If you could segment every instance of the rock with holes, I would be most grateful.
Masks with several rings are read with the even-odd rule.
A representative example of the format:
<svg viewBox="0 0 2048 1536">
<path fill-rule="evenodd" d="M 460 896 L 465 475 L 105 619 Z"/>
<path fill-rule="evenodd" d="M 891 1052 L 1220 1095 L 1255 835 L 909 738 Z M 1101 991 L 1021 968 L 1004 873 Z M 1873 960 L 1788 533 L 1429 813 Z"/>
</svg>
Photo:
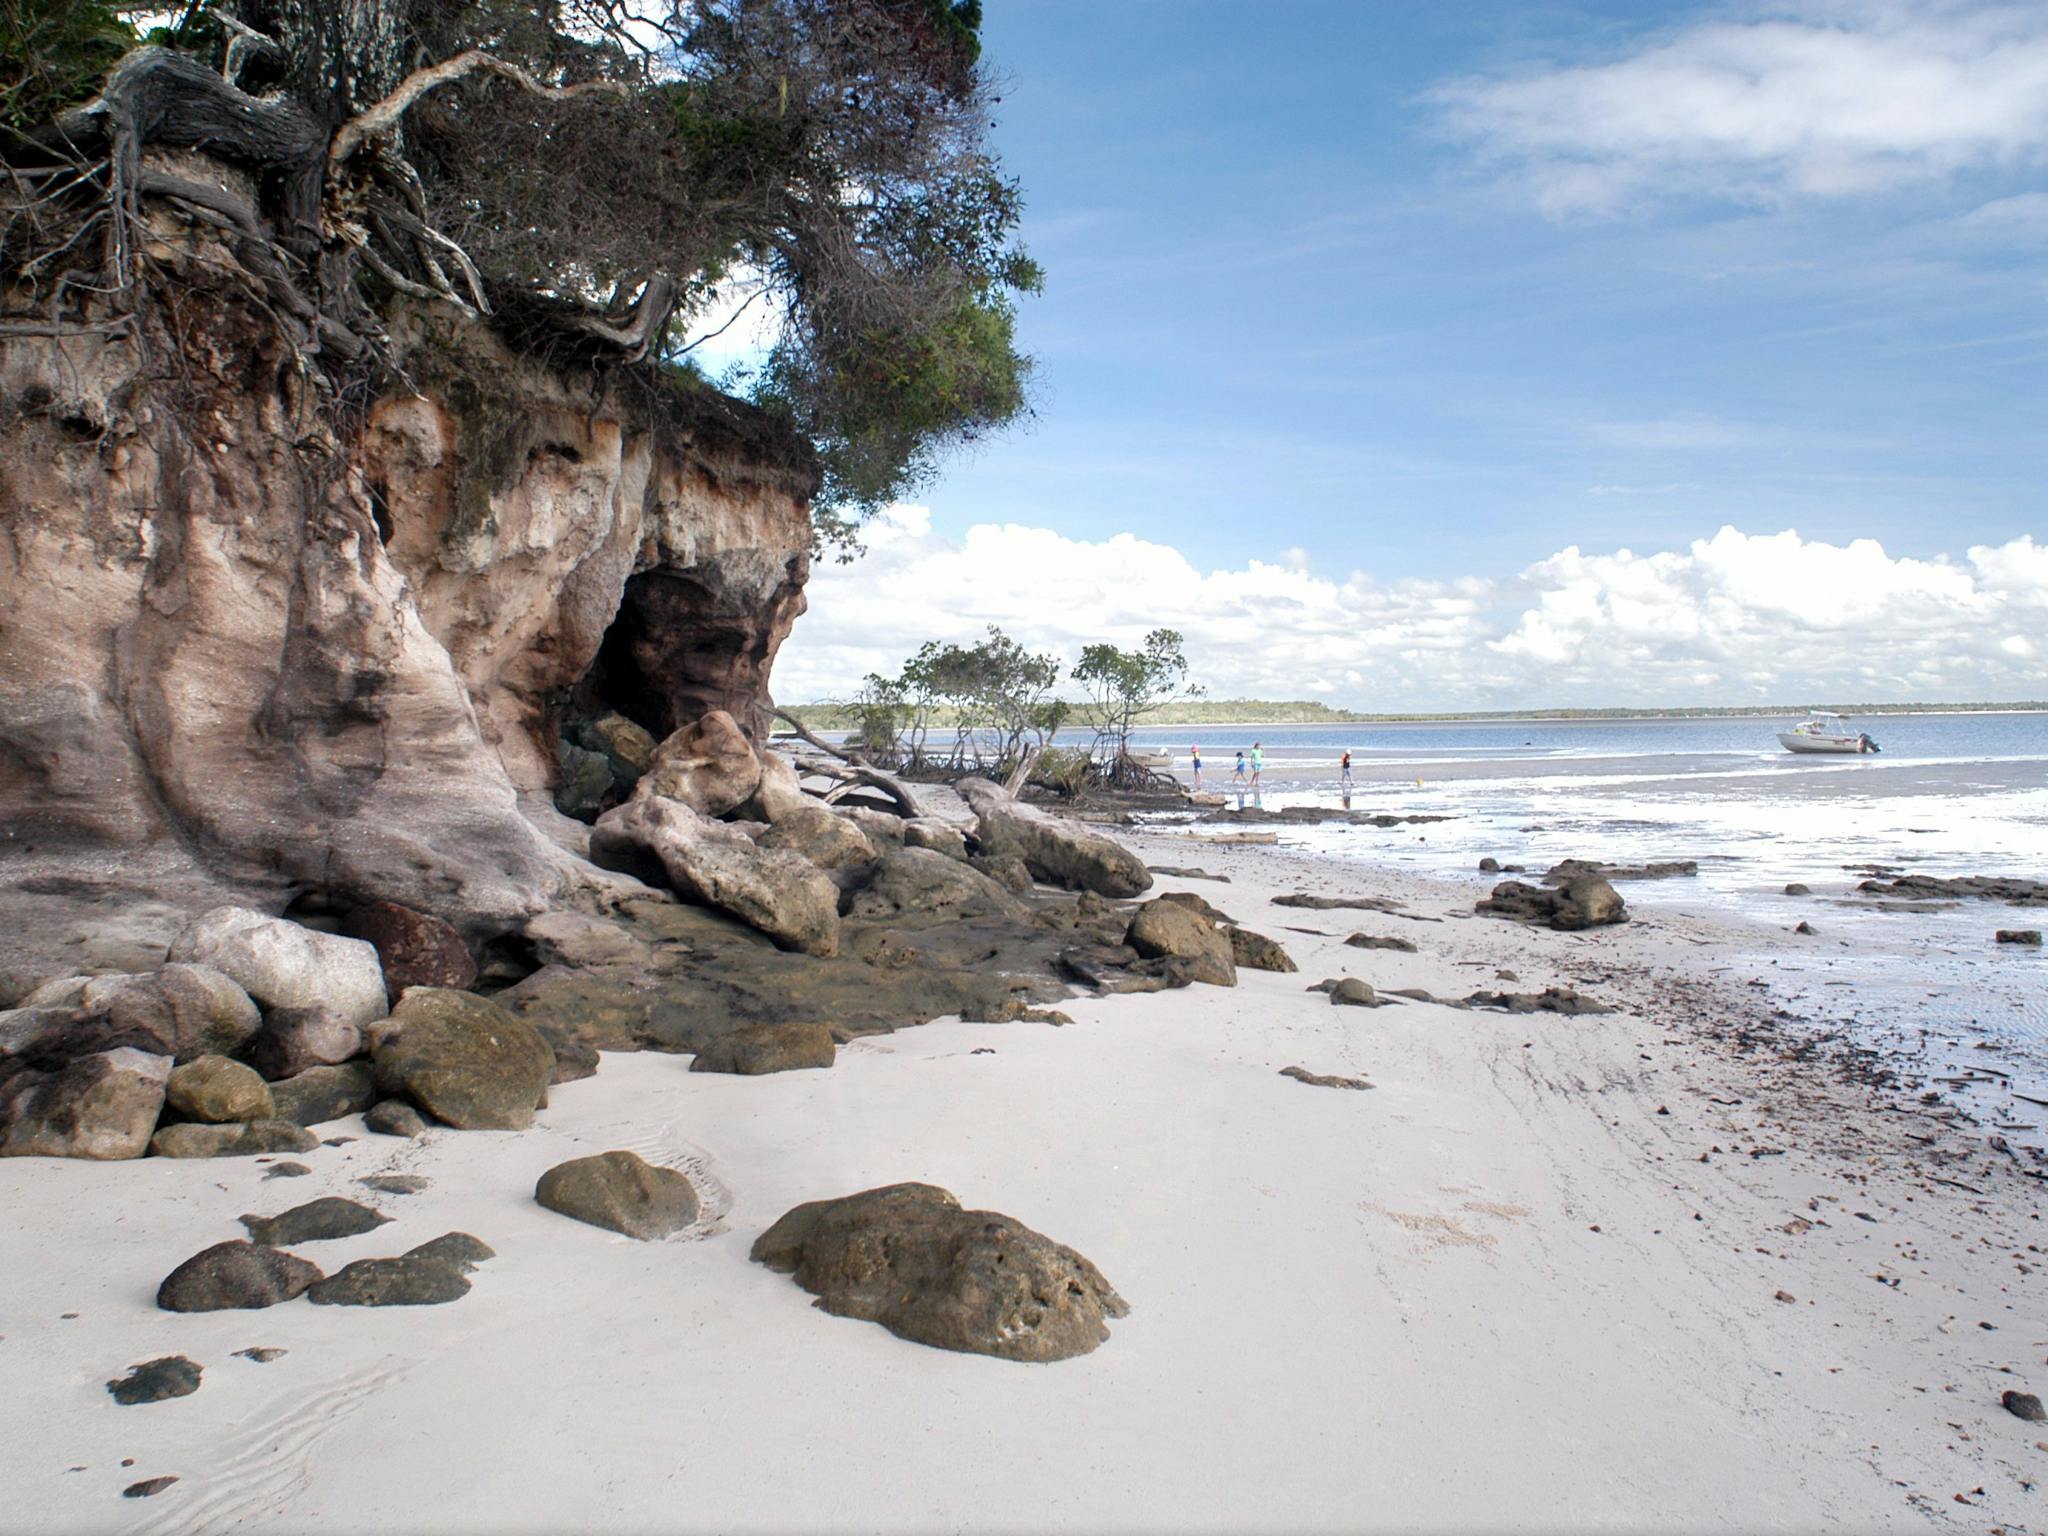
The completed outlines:
<svg viewBox="0 0 2048 1536">
<path fill-rule="evenodd" d="M 554 1068 L 552 1052 L 534 1028 L 490 1000 L 469 992 L 418 986 L 408 991 L 389 1017 L 373 1032 L 375 1072 L 379 1088 L 387 1094 L 402 1095 L 444 1124 L 461 1129 L 523 1129 L 546 1096 Z"/>
<path fill-rule="evenodd" d="M 650 1164 L 631 1151 L 615 1151 L 567 1161 L 544 1172 L 535 1188 L 535 1200 L 543 1206 L 571 1218 L 642 1240 L 661 1239 L 689 1226 L 698 1216 L 699 1200 L 686 1174 Z"/>
<path fill-rule="evenodd" d="M 245 908 L 223 906 L 208 911 L 185 930 L 172 947 L 171 959 L 205 964 L 227 975 L 267 1011 L 284 1008 L 320 1014 L 360 1029 L 386 1013 L 385 983 L 375 947 L 363 941 L 325 933 Z"/>
<path fill-rule="evenodd" d="M 712 1039 L 696 1054 L 691 1071 L 757 1075 L 800 1069 L 832 1067 L 837 1054 L 830 1028 L 819 1021 L 758 1025 Z"/>
<path fill-rule="evenodd" d="M 389 1002 L 395 1003 L 407 988 L 421 985 L 465 990 L 474 984 L 478 972 L 475 961 L 457 931 L 444 920 L 394 902 L 380 901 L 357 906 L 348 913 L 342 925 L 348 934 L 373 945 L 377 951 Z"/>
<path fill-rule="evenodd" d="M 157 1293 L 157 1305 L 166 1311 L 188 1312 L 266 1308 L 298 1296 L 322 1277 L 318 1266 L 271 1246 L 236 1240 L 215 1244 L 179 1264 L 162 1282 Z"/>
<path fill-rule="evenodd" d="M 660 742 L 652 763 L 635 785 L 635 798 L 660 798 L 678 802 L 707 817 L 723 816 L 749 801 L 763 780 L 763 766 L 734 717 L 722 709 L 712 709 Z"/>
<path fill-rule="evenodd" d="M 800 854 L 822 869 L 837 870 L 867 863 L 876 858 L 876 849 L 857 823 L 808 797 L 803 804 L 786 807 L 757 841 L 762 849 L 785 849 Z"/>
<path fill-rule="evenodd" d="M 1237 978 L 1232 941 L 1205 916 L 1184 903 L 1159 899 L 1140 906 L 1132 917 L 1124 942 L 1146 959 L 1181 958 L 1191 962 L 1193 980 L 1220 986 L 1235 986 Z"/>
<path fill-rule="evenodd" d="M 1138 896 L 1150 888 L 1153 878 L 1141 859 L 1122 845 L 1078 823 L 1058 818 L 1007 796 L 1000 787 L 982 779 L 966 779 L 956 786 L 976 814 L 976 840 L 983 856 L 1013 856 L 1022 862 L 1033 877 L 1072 890 L 1086 890 L 1115 900 Z"/>
<path fill-rule="evenodd" d="M 928 849 L 942 854 L 951 859 L 965 861 L 968 855 L 965 835 L 962 827 L 935 817 L 916 817 L 901 822 L 903 847 L 915 849 Z"/>
<path fill-rule="evenodd" d="M 375 1209 L 341 1197 L 327 1196 L 300 1205 L 273 1216 L 244 1215 L 240 1220 L 254 1243 L 274 1248 L 288 1247 L 311 1241 L 332 1240 L 360 1235 L 387 1223 L 392 1219 Z"/>
<path fill-rule="evenodd" d="M 143 1156 L 162 1110 L 173 1063 L 170 1057 L 124 1047 L 71 1057 L 44 1070 L 22 1058 L 0 1063 L 0 1156 L 41 1156 L 112 1160 Z"/>
<path fill-rule="evenodd" d="M 673 799 L 640 797 L 600 817 L 591 834 L 590 851 L 594 863 L 643 877 L 665 878 L 679 894 L 719 909 L 768 935 L 782 948 L 825 956 L 836 955 L 840 941 L 837 886 L 807 858 L 786 849 L 762 849 L 736 827 L 714 821 Z"/>
<path fill-rule="evenodd" d="M 275 1119 L 275 1109 L 270 1086 L 250 1067 L 217 1055 L 207 1055 L 175 1068 L 168 1079 L 165 1106 L 186 1119 L 213 1124 Z"/>
<path fill-rule="evenodd" d="M 1089 1353 L 1110 1336 L 1104 1320 L 1126 1315 L 1128 1306 L 1091 1262 L 1078 1253 L 997 1212 L 963 1209 L 950 1191 L 912 1182 L 797 1206 L 776 1222 L 753 1244 L 752 1259 L 793 1277 L 829 1313 L 877 1322 L 898 1336 L 926 1345 L 1020 1361 L 1055 1361 Z"/>
</svg>

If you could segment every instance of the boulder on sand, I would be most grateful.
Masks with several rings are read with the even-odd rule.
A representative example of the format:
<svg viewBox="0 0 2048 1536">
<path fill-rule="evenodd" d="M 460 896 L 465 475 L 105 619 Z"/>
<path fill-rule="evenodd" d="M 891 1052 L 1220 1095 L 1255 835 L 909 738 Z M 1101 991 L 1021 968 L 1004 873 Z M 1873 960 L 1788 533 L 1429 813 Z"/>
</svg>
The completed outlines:
<svg viewBox="0 0 2048 1536">
<path fill-rule="evenodd" d="M 1182 957 L 1192 962 L 1193 980 L 1220 986 L 1235 986 L 1237 981 L 1232 941 L 1206 918 L 1186 904 L 1161 898 L 1141 905 L 1132 918 L 1124 941 L 1143 958 Z"/>
<path fill-rule="evenodd" d="M 127 1377 L 108 1381 L 105 1386 L 117 1403 L 128 1406 L 150 1403 L 191 1394 L 198 1389 L 204 1368 L 183 1356 L 162 1357 L 133 1367 Z"/>
<path fill-rule="evenodd" d="M 838 889 L 811 861 L 785 849 L 762 849 L 740 830 L 711 819 L 672 799 L 638 798 L 599 817 L 590 837 L 591 862 L 645 878 L 651 867 L 661 870 L 679 893 L 728 913 L 771 937 L 782 948 L 830 957 L 839 946 Z"/>
<path fill-rule="evenodd" d="M 177 1158 L 248 1156 L 280 1152 L 309 1152 L 319 1145 L 319 1138 L 306 1129 L 278 1120 L 263 1120 L 233 1124 L 174 1123 L 158 1129 L 147 1145 L 154 1156 Z"/>
<path fill-rule="evenodd" d="M 317 1066 L 269 1084 L 276 1118 L 302 1126 L 313 1126 L 367 1110 L 377 1099 L 374 1071 L 368 1062 L 354 1061 L 337 1065 Z"/>
<path fill-rule="evenodd" d="M 307 1288 L 308 1300 L 317 1305 L 380 1306 L 441 1304 L 457 1300 L 472 1288 L 460 1265 L 443 1257 L 427 1257 L 413 1253 L 402 1256 L 359 1260 Z"/>
<path fill-rule="evenodd" d="M 322 1277 L 319 1269 L 310 1262 L 272 1247 L 239 1240 L 215 1244 L 182 1262 L 160 1283 L 156 1304 L 165 1311 L 192 1312 L 265 1308 L 297 1296 Z"/>
<path fill-rule="evenodd" d="M 540 1205 L 574 1219 L 642 1240 L 662 1239 L 690 1225 L 696 1219 L 700 1204 L 687 1176 L 677 1170 L 650 1165 L 631 1151 L 614 1151 L 563 1162 L 544 1173 L 536 1185 L 535 1198 Z"/>
<path fill-rule="evenodd" d="M 1609 881 L 1600 876 L 1583 876 L 1570 880 L 1558 889 L 1547 889 L 1509 880 L 1496 886 L 1491 896 L 1476 903 L 1475 911 L 1567 931 L 1625 922 L 1627 915 L 1624 903 Z"/>
<path fill-rule="evenodd" d="M 332 1240 L 364 1234 L 393 1219 L 372 1208 L 342 1197 L 330 1196 L 307 1202 L 270 1217 L 247 1214 L 239 1219 L 253 1242 L 272 1248 L 287 1247 L 311 1241 Z"/>
<path fill-rule="evenodd" d="M 1333 1006 L 1352 1006 L 1375 1007 L 1380 1005 L 1380 1001 L 1370 984 L 1357 977 L 1329 978 L 1310 988 L 1311 991 L 1321 991 L 1327 994 Z"/>
<path fill-rule="evenodd" d="M 763 766 L 734 718 L 724 710 L 710 710 L 694 722 L 679 729 L 659 744 L 652 763 L 635 785 L 635 799 L 660 798 L 678 802 L 703 815 L 717 818 L 733 811 L 753 797 L 763 778 Z"/>
<path fill-rule="evenodd" d="M 47 1071 L 17 1061 L 0 1081 L 0 1156 L 44 1156 L 112 1160 L 140 1157 L 147 1148 L 162 1110 L 173 1063 L 171 1057 L 125 1047 L 77 1056 Z"/>
<path fill-rule="evenodd" d="M 985 779 L 969 778 L 955 786 L 977 816 L 976 834 L 980 852 L 989 856 L 1011 855 L 1020 858 L 1032 875 L 1049 883 L 1120 900 L 1137 896 L 1151 888 L 1152 876 L 1142 860 L 1122 845 L 1077 823 L 1058 819 L 1008 796 L 1001 787 Z"/>
<path fill-rule="evenodd" d="M 178 937 L 171 950 L 171 960 L 205 963 L 228 976 L 265 1009 L 300 1009 L 318 1012 L 360 1028 L 386 1013 L 385 983 L 375 947 L 363 941 L 324 933 L 245 908 L 222 906 L 203 914 Z"/>
<path fill-rule="evenodd" d="M 375 1073 L 378 1087 L 387 1094 L 401 1094 L 445 1124 L 462 1129 L 523 1129 L 546 1095 L 554 1065 L 550 1049 L 534 1028 L 487 998 L 451 989 L 416 987 L 407 992 L 389 1018 L 373 1032 Z"/>
<path fill-rule="evenodd" d="M 212 966 L 179 962 L 145 975 L 107 979 L 106 1015 L 113 1028 L 147 1033 L 157 1038 L 180 1063 L 208 1054 L 239 1055 L 263 1023 L 260 1011 L 247 992 L 230 977 Z M 88 988 L 88 1007 L 96 1000 Z"/>
<path fill-rule="evenodd" d="M 473 957 L 452 925 L 439 918 L 393 902 L 379 901 L 356 907 L 347 914 L 342 927 L 351 936 L 374 945 L 379 958 L 388 1000 L 394 1004 L 408 987 L 420 985 L 467 989 L 476 981 L 477 969 Z"/>
<path fill-rule="evenodd" d="M 963 1209 L 952 1193 L 932 1185 L 906 1183 L 797 1206 L 772 1225 L 753 1245 L 750 1257 L 773 1270 L 788 1273 L 829 1313 L 877 1322 L 900 1337 L 936 1347 L 1023 1361 L 1054 1361 L 1089 1353 L 1109 1336 L 1104 1319 L 1125 1316 L 1128 1306 L 1089 1260 L 1003 1214 Z"/>
<path fill-rule="evenodd" d="M 276 1115 L 271 1090 L 260 1075 L 250 1067 L 217 1055 L 205 1055 L 174 1069 L 168 1079 L 165 1102 L 168 1108 L 188 1119 L 212 1124 L 272 1119 Z"/>
<path fill-rule="evenodd" d="M 1232 925 L 1224 930 L 1229 941 L 1235 964 L 1242 968 L 1281 973 L 1295 973 L 1298 968 L 1279 943 L 1269 937 Z"/>
<path fill-rule="evenodd" d="M 691 1071 L 759 1075 L 790 1070 L 832 1067 L 836 1058 L 836 1049 L 829 1026 L 818 1022 L 795 1022 L 748 1027 L 711 1040 L 696 1054 Z"/>
<path fill-rule="evenodd" d="M 365 1127 L 374 1133 L 411 1139 L 424 1135 L 431 1128 L 417 1109 L 403 1099 L 390 1098 L 377 1101 L 365 1114 Z"/>
</svg>

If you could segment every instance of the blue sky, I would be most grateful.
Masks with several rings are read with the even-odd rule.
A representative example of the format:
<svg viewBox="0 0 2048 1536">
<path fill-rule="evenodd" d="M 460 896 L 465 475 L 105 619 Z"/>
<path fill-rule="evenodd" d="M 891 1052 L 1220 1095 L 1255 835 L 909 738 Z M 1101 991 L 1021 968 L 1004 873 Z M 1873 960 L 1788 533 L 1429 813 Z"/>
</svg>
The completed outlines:
<svg viewBox="0 0 2048 1536">
<path fill-rule="evenodd" d="M 1069 564 L 1123 534 L 1201 577 L 1185 601 L 1244 611 L 1209 637 L 1214 686 L 1406 705 L 1742 700 L 1784 688 L 1843 697 L 2040 697 L 2047 590 L 2033 586 L 2048 467 L 2048 8 L 1942 0 L 1825 0 L 1779 6 L 1383 3 L 1379 0 L 988 0 L 985 53 L 1003 79 L 994 141 L 1030 199 L 1025 239 L 1049 274 L 1045 295 L 1024 305 L 1021 338 L 1041 370 L 1036 420 L 956 458 L 870 556 L 869 585 L 914 586 L 921 560 L 950 557 L 991 526 L 1049 534 Z M 974 601 L 840 621 L 823 599 L 860 597 L 861 565 L 824 576 L 777 683 L 786 698 L 831 691 L 933 632 L 997 623 L 1059 649 L 1092 637 L 1085 603 L 1070 632 Z M 1919 626 L 1875 659 L 1771 581 L 1792 571 L 1804 582 L 1872 588 L 1844 612 L 1859 625 Z M 1102 597 L 1117 635 L 1147 620 L 1122 590 Z M 1199 615 L 1151 614 L 1199 635 Z M 1655 609 L 1688 609 L 1661 633 Z"/>
</svg>

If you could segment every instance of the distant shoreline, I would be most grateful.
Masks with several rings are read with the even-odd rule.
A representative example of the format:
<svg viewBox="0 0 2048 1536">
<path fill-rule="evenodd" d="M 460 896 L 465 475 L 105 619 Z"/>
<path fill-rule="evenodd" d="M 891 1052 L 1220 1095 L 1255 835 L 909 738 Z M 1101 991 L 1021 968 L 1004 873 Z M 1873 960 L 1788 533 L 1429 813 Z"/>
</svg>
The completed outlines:
<svg viewBox="0 0 2048 1536">
<path fill-rule="evenodd" d="M 1558 708 L 1515 711 L 1368 713 L 1329 709 L 1302 701 L 1218 700 L 1219 714 L 1197 718 L 1184 712 L 1199 706 L 1197 700 L 1167 705 L 1138 724 L 1139 731 L 1244 728 L 1279 728 L 1393 724 L 1481 724 L 1485 723 L 1562 724 L 1641 721 L 1802 718 L 1818 710 L 1853 718 L 1988 714 L 2048 714 L 2048 700 L 2001 703 L 1918 703 L 1757 706 Z M 813 729 L 852 729 L 856 713 L 847 706 L 813 702 L 789 710 Z M 935 711 L 932 726 L 949 730 L 953 723 L 947 710 Z M 1084 725 L 1077 717 L 1068 726 L 1078 730 Z"/>
</svg>

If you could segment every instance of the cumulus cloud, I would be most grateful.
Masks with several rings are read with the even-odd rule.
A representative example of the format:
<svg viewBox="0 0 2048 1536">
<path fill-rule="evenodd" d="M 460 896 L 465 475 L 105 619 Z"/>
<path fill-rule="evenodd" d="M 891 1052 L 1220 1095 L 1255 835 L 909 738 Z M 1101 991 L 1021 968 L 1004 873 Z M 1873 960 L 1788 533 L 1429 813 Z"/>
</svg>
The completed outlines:
<svg viewBox="0 0 2048 1536">
<path fill-rule="evenodd" d="M 1339 705 L 1385 710 L 1867 699 L 2015 700 L 2048 694 L 2048 674 L 2034 639 L 2048 606 L 2048 547 L 2026 538 L 1932 561 L 1891 555 L 1872 539 L 1835 545 L 1787 532 L 1751 535 L 1730 526 L 1681 550 L 1589 552 L 1570 547 L 1507 578 L 1382 582 L 1361 571 L 1339 578 L 1317 573 L 1296 549 L 1284 560 L 1204 572 L 1171 547 L 1122 534 L 1093 542 L 1022 524 L 978 524 L 956 539 L 935 531 L 928 508 L 902 505 L 869 528 L 869 554 L 851 565 L 819 567 L 809 588 L 810 608 L 775 668 L 776 695 L 795 702 L 848 695 L 868 671 L 891 673 L 925 639 L 974 641 L 989 624 L 1071 661 L 1093 640 L 1134 646 L 1154 626 L 1179 628 L 1198 679 L 1217 697 L 1322 698 Z"/>
<path fill-rule="evenodd" d="M 2048 143 L 2048 9 L 1968 0 L 1809 0 L 1748 20 L 1715 20 L 1653 35 L 1617 58 L 1545 67 L 1509 78 L 1467 78 L 1443 84 L 1426 97 L 1446 131 L 1530 188 L 1552 214 L 1616 213 L 1649 196 L 1699 195 L 1768 204 L 1804 196 L 1843 197 L 1944 180 L 1964 172 L 2037 166 Z"/>
</svg>

